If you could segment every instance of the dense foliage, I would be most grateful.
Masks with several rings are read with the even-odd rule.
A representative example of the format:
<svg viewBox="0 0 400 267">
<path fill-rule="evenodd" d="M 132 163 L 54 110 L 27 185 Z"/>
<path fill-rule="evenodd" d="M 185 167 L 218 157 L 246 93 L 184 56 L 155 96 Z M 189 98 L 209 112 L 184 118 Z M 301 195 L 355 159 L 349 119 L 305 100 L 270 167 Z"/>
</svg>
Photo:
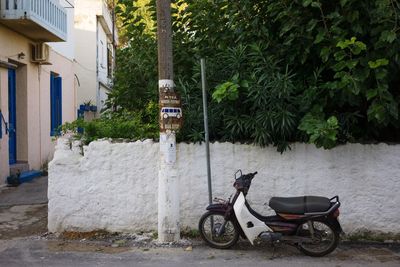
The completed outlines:
<svg viewBox="0 0 400 267">
<path fill-rule="evenodd" d="M 107 112 L 100 118 L 90 121 L 84 121 L 82 117 L 71 123 L 65 123 L 61 128 L 61 134 L 74 133 L 74 138 L 81 140 L 84 144 L 88 144 L 93 141 L 99 139 L 106 138 L 131 140 L 138 140 L 148 138 L 157 138 L 159 132 L 158 127 L 155 123 L 145 123 L 142 113 L 135 113 L 124 110 L 126 111 L 111 114 Z M 156 111 L 154 112 L 158 113 L 158 109 L 155 105 Z"/>
<path fill-rule="evenodd" d="M 400 52 L 399 25 L 400 4 L 395 0 L 374 0 L 368 1 L 346 0 L 329 1 L 325 0 L 243 0 L 239 1 L 219 0 L 174 0 L 173 5 L 173 18 L 175 81 L 182 96 L 185 120 L 184 127 L 179 134 L 180 140 L 199 141 L 203 139 L 202 110 L 199 59 L 203 56 L 207 61 L 207 78 L 209 89 L 210 136 L 212 140 L 250 142 L 262 145 L 273 144 L 283 151 L 292 141 L 308 141 L 327 148 L 346 142 L 400 141 L 400 128 L 399 113 L 400 93 L 399 56 Z M 155 0 L 134 1 L 120 0 L 118 11 L 128 42 L 119 50 L 116 87 L 110 97 L 109 105 L 134 112 L 141 112 L 146 119 L 157 114 L 145 112 L 157 101 L 157 68 L 155 22 Z M 147 119 L 143 122 L 157 124 L 157 119 Z"/>
</svg>

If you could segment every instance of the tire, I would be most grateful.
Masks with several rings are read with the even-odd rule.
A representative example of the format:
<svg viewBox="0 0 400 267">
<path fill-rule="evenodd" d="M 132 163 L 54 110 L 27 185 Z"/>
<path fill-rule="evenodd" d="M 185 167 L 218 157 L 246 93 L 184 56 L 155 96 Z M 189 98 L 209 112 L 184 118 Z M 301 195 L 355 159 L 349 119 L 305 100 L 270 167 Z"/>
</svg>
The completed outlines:
<svg viewBox="0 0 400 267">
<path fill-rule="evenodd" d="M 338 245 L 340 237 L 338 232 L 333 229 L 335 229 L 332 225 L 325 221 L 312 221 L 316 232 L 315 234 L 320 241 L 310 244 L 318 246 L 323 240 L 323 234 L 324 236 L 329 228 L 330 233 L 330 240 L 328 245 L 319 250 L 312 250 L 308 244 L 308 243 L 302 244 L 304 243 L 298 243 L 298 249 L 306 255 L 314 257 L 321 257 L 326 255 L 330 253 L 335 250 Z M 312 234 L 306 229 L 305 231 L 302 227 L 308 223 L 303 223 L 305 224 L 300 225 L 297 231 L 297 234 L 303 236 L 309 236 Z M 320 226 L 324 226 L 325 230 L 320 228 Z M 300 230 L 303 233 L 299 233 Z M 318 225 L 317 227 L 314 225 Z"/>
<path fill-rule="evenodd" d="M 199 222 L 199 231 L 202 238 L 209 246 L 214 248 L 221 249 L 227 249 L 231 247 L 236 244 L 239 238 L 239 232 L 234 223 L 230 220 L 228 220 L 226 225 L 226 229 L 220 237 L 216 237 L 215 235 L 218 230 L 218 226 L 221 226 L 224 220 L 224 213 L 220 212 L 212 211 L 207 211 L 201 218 Z M 207 232 L 208 223 L 210 223 L 210 231 Z M 227 240 L 222 240 L 225 236 Z M 211 228 L 211 224 L 213 224 L 213 228 Z"/>
</svg>

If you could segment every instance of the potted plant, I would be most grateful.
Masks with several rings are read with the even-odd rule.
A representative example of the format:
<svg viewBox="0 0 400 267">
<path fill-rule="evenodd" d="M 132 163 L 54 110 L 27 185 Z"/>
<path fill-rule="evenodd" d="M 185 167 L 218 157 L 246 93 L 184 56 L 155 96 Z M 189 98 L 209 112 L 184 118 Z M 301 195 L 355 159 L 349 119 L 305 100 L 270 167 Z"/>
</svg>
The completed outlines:
<svg viewBox="0 0 400 267">
<path fill-rule="evenodd" d="M 95 105 L 91 105 L 90 107 L 90 111 L 95 112 L 97 111 L 97 106 Z"/>
<path fill-rule="evenodd" d="M 82 102 L 84 103 L 80 105 L 80 110 L 86 111 L 90 111 L 91 101 L 92 100 L 87 100 L 89 101 Z"/>
</svg>

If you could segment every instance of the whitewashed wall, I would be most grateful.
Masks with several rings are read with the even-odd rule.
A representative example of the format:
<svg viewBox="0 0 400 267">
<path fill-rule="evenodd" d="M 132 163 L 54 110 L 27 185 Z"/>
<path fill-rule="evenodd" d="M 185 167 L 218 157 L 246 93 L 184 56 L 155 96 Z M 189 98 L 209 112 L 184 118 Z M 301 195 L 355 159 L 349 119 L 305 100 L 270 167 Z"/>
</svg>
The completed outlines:
<svg viewBox="0 0 400 267">
<path fill-rule="evenodd" d="M 233 173 L 240 168 L 245 172 L 259 171 L 249 192 L 248 198 L 254 209 L 262 213 L 273 213 L 266 204 L 271 196 L 320 195 L 330 197 L 338 194 L 342 203 L 340 219 L 345 232 L 350 233 L 360 230 L 391 232 L 400 233 L 400 213 L 398 209 L 400 202 L 400 145 L 388 145 L 384 144 L 372 145 L 349 144 L 330 150 L 316 149 L 313 145 L 303 144 L 295 144 L 290 151 L 279 154 L 274 147 L 267 148 L 227 143 L 210 144 L 214 196 L 227 198 L 234 192 L 233 183 Z M 67 230 L 89 231 L 96 229 L 105 229 L 110 231 L 135 232 L 141 230 L 157 230 L 158 154 L 160 144 L 150 141 L 127 143 L 111 143 L 107 141 L 97 141 L 84 148 L 85 156 L 79 155 L 79 149 L 75 147 L 71 150 L 65 139 L 59 139 L 53 161 L 49 164 L 49 231 L 56 232 Z M 180 178 L 181 220 L 182 226 L 196 228 L 198 221 L 208 202 L 207 182 L 204 145 L 192 144 L 178 144 L 178 165 Z"/>
</svg>

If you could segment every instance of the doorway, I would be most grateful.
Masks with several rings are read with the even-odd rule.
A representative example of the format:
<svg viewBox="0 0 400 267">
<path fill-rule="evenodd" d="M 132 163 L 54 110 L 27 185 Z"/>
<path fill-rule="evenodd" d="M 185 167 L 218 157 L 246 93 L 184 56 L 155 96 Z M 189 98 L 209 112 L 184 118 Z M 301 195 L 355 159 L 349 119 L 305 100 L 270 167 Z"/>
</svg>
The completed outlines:
<svg viewBox="0 0 400 267">
<path fill-rule="evenodd" d="M 16 156 L 17 151 L 16 124 L 16 73 L 15 69 L 9 69 L 8 72 L 8 90 L 9 124 L 9 164 L 11 165 L 16 163 L 17 155 Z"/>
</svg>

